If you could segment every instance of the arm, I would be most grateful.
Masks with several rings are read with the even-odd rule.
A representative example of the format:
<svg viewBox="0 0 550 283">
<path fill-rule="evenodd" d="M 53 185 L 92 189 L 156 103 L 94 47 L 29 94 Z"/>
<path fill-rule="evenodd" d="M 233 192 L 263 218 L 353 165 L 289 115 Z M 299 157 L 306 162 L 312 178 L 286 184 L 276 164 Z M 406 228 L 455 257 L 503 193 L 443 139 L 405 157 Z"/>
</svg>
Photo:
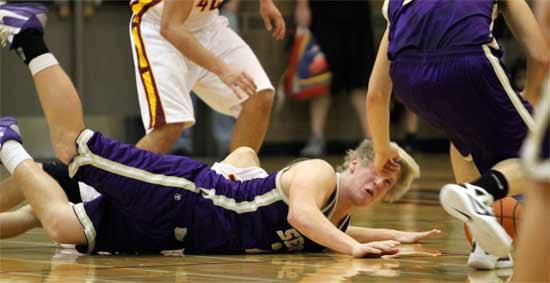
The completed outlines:
<svg viewBox="0 0 550 283">
<path fill-rule="evenodd" d="M 379 256 L 384 253 L 395 253 L 398 251 L 395 247 L 397 243 L 392 241 L 371 243 L 363 245 L 358 242 L 348 235 L 335 227 L 320 211 L 321 204 L 332 191 L 336 184 L 336 181 L 334 169 L 327 163 L 321 160 L 312 160 L 303 163 L 293 168 L 294 172 L 289 188 L 289 205 L 288 222 L 295 228 L 310 239 L 326 247 L 339 252 L 357 257 L 363 257 L 372 254 Z"/>
<path fill-rule="evenodd" d="M 272 32 L 273 37 L 278 40 L 283 39 L 285 34 L 286 28 L 284 20 L 281 14 L 275 5 L 274 5 L 272 0 L 260 0 L 260 15 L 262 16 L 266 30 Z M 273 21 L 275 25 L 275 29 L 273 30 L 271 21 Z"/>
<path fill-rule="evenodd" d="M 392 171 L 397 170 L 399 165 L 393 160 L 398 158 L 398 151 L 390 146 L 390 134 L 389 111 L 389 106 L 392 89 L 392 83 L 389 72 L 390 61 L 387 57 L 388 43 L 388 30 L 386 30 L 382 39 L 370 79 L 366 104 L 368 125 L 370 130 L 376 155 L 375 160 L 375 164 L 377 172 L 383 175 L 390 175 Z"/>
<path fill-rule="evenodd" d="M 550 67 L 550 60 L 546 43 L 540 28 L 533 14 L 525 1 L 511 0 L 504 2 L 503 14 L 508 25 L 514 36 L 520 43 L 527 56 L 527 75 L 525 91 L 525 97 L 532 105 L 536 105 L 538 97 L 542 90 L 543 83 L 547 72 Z"/>
<path fill-rule="evenodd" d="M 228 85 L 239 98 L 241 97 L 237 88 L 238 87 L 250 95 L 256 94 L 256 87 L 253 81 L 247 74 L 228 65 L 203 46 L 184 25 L 193 7 L 194 1 L 165 0 L 161 23 L 161 35 L 182 53 L 186 57 L 195 63 L 218 76 L 227 85 Z"/>
<path fill-rule="evenodd" d="M 330 165 L 323 161 L 319 160 L 312 160 L 296 166 L 293 178 L 289 187 L 289 207 L 288 222 L 311 240 L 331 249 L 346 254 L 351 255 L 354 246 L 359 245 L 358 242 L 338 229 L 321 213 L 320 208 L 323 201 L 336 185 L 336 179 L 334 170 Z M 309 172 L 305 172 L 307 168 Z"/>
<path fill-rule="evenodd" d="M 397 241 L 403 243 L 415 243 L 432 236 L 439 235 L 442 231 L 435 229 L 429 231 L 417 232 L 410 232 L 388 229 L 376 229 L 353 226 L 349 226 L 346 232 L 347 234 L 359 242 L 364 243 L 376 241 L 392 240 Z"/>
</svg>

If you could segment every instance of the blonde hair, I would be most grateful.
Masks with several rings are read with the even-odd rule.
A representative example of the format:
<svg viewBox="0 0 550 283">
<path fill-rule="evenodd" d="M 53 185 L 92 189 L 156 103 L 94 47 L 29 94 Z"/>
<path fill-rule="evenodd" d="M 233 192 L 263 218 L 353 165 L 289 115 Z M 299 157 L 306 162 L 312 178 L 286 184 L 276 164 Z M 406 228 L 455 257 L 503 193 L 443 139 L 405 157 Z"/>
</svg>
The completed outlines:
<svg viewBox="0 0 550 283">
<path fill-rule="evenodd" d="M 413 181 L 420 177 L 420 168 L 412 156 L 411 156 L 397 144 L 391 141 L 390 145 L 394 148 L 398 150 L 400 158 L 398 162 L 401 167 L 400 175 L 395 184 L 386 194 L 382 199 L 386 202 L 393 202 L 398 200 L 407 193 L 410 188 Z M 365 139 L 356 149 L 347 151 L 344 161 L 337 169 L 338 172 L 347 171 L 352 160 L 357 160 L 361 166 L 367 166 L 374 161 L 375 154 L 373 144 L 371 140 Z"/>
</svg>

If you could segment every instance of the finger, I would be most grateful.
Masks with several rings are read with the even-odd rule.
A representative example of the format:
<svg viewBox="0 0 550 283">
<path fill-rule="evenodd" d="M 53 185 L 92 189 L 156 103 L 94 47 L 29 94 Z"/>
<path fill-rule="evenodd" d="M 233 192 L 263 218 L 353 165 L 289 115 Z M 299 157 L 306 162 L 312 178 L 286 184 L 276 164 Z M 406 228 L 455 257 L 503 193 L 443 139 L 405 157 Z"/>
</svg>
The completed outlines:
<svg viewBox="0 0 550 283">
<path fill-rule="evenodd" d="M 240 94 L 240 92 L 239 92 L 237 87 L 235 86 L 230 86 L 231 89 L 236 96 L 240 99 L 242 99 L 242 96 Z"/>
<path fill-rule="evenodd" d="M 398 248 L 391 248 L 393 249 L 383 251 L 382 255 L 391 255 L 396 254 L 401 250 Z"/>
<path fill-rule="evenodd" d="M 263 18 L 265 27 L 267 31 L 271 31 L 272 30 L 272 26 L 270 17 L 268 16 L 264 16 Z"/>
<path fill-rule="evenodd" d="M 378 258 L 384 253 L 380 250 L 372 247 L 366 247 L 365 250 L 366 253 L 363 254 L 363 257 L 366 258 Z"/>
<path fill-rule="evenodd" d="M 243 88 L 246 93 L 250 96 L 254 95 L 256 90 L 253 84 L 243 76 L 243 77 L 240 78 L 239 81 Z"/>
<path fill-rule="evenodd" d="M 254 94 L 253 87 L 244 79 L 240 79 L 238 83 L 239 83 L 239 87 L 249 96 L 255 95 Z"/>
<path fill-rule="evenodd" d="M 243 74 L 245 78 L 246 79 L 247 79 L 254 88 L 255 92 L 257 90 L 257 86 L 256 85 L 254 79 L 245 72 L 243 72 Z"/>
<path fill-rule="evenodd" d="M 277 29 L 277 39 L 280 40 L 284 38 L 286 30 L 286 25 L 283 18 L 279 15 L 277 18 L 277 25 L 276 23 Z"/>
<path fill-rule="evenodd" d="M 391 159 L 385 164 L 388 166 L 392 168 L 398 169 L 400 166 L 400 165 L 396 160 L 392 159 Z"/>
<path fill-rule="evenodd" d="M 433 231 L 429 231 L 429 235 L 436 235 L 441 234 L 441 230 L 435 229 L 431 230 Z"/>
</svg>

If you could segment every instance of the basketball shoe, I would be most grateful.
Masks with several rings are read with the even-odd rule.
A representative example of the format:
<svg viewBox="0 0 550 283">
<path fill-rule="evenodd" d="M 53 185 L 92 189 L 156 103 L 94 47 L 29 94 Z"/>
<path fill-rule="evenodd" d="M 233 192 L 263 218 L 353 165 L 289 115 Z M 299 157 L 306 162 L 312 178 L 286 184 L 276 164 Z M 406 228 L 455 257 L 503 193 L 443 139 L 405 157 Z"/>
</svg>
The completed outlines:
<svg viewBox="0 0 550 283">
<path fill-rule="evenodd" d="M 12 117 L 3 117 L 1 118 L 0 119 L 0 149 L 1 149 L 3 145 L 7 142 L 11 140 L 15 141 L 19 143 L 22 143 L 22 141 L 16 119 Z"/>
<path fill-rule="evenodd" d="M 466 183 L 464 185 L 450 184 L 443 186 L 439 196 L 441 204 L 446 211 L 451 215 L 467 224 L 478 245 L 483 249 L 493 255 L 500 257 L 506 257 L 512 249 L 512 240 L 504 229 L 498 222 L 495 217 L 492 210 L 493 196 L 486 192 L 483 188 Z"/>
<path fill-rule="evenodd" d="M 499 258 L 499 257 L 491 255 L 483 250 L 479 245 L 476 245 L 475 240 L 472 244 L 472 250 L 469 256 L 468 261 L 468 266 L 476 269 L 487 270 L 499 269 L 508 268 L 512 268 L 514 264 L 511 255 L 504 257 Z"/>
<path fill-rule="evenodd" d="M 14 36 L 28 29 L 34 29 L 40 32 L 43 32 L 47 19 L 46 12 L 47 14 L 47 8 L 41 4 L 23 3 L 19 4 L 11 3 L 0 5 L 0 45 L 3 47 L 7 46 L 12 47 Z"/>
</svg>

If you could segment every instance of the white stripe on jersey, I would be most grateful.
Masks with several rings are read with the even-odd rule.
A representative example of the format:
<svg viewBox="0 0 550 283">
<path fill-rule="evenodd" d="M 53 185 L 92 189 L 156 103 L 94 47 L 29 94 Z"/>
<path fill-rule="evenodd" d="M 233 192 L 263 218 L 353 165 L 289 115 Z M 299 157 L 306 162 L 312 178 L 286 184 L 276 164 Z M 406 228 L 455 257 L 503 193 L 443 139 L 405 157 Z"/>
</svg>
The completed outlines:
<svg viewBox="0 0 550 283">
<path fill-rule="evenodd" d="M 252 201 L 245 201 L 237 202 L 236 200 L 223 195 L 216 195 L 216 190 L 198 187 L 192 182 L 186 178 L 153 173 L 116 162 L 94 154 L 88 147 L 87 143 L 94 134 L 93 130 L 85 129 L 80 135 L 77 140 L 78 148 L 78 155 L 74 159 L 69 166 L 69 174 L 71 178 L 75 175 L 80 167 L 86 165 L 90 165 L 99 169 L 118 175 L 148 183 L 162 186 L 178 188 L 199 194 L 201 197 L 212 200 L 214 205 L 241 214 L 255 211 L 261 207 L 270 205 L 283 199 L 281 191 L 276 187 L 261 195 L 257 195 Z"/>
</svg>

